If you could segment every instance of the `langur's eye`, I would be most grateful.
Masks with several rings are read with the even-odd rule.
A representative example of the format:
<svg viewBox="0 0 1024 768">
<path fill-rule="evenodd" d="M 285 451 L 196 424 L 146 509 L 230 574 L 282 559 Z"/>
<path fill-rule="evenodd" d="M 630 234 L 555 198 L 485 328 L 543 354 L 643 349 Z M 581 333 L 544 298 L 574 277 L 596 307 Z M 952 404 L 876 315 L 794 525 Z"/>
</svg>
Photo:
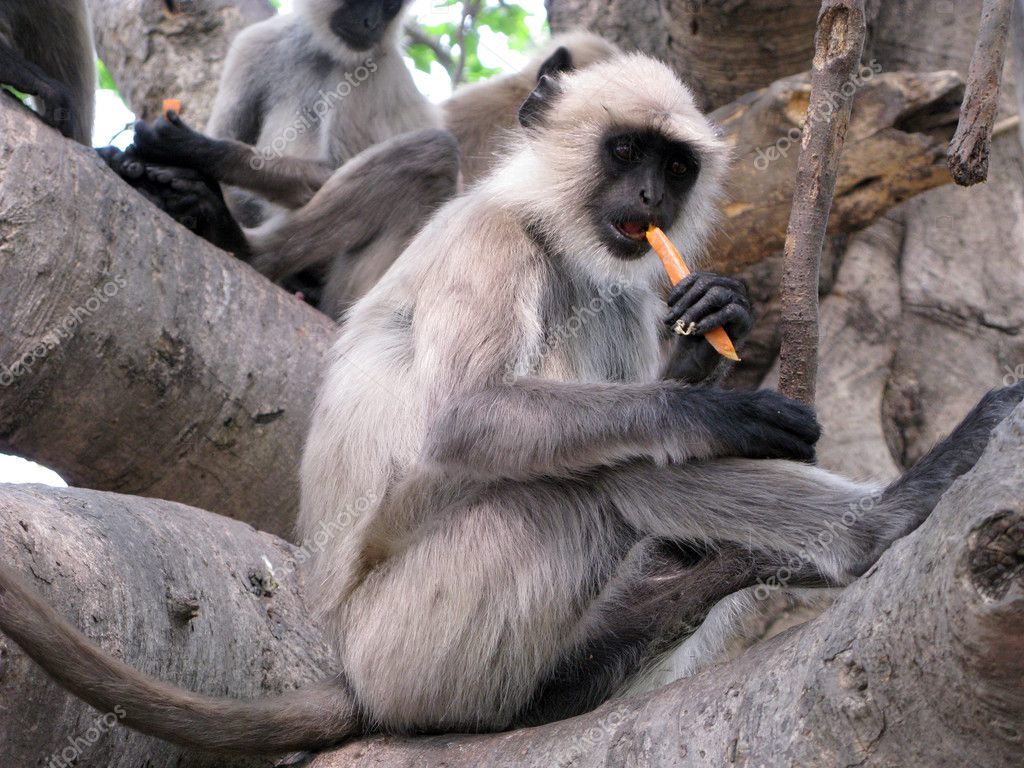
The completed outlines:
<svg viewBox="0 0 1024 768">
<path fill-rule="evenodd" d="M 675 176 L 684 176 L 688 174 L 690 170 L 690 166 L 686 161 L 677 159 L 671 162 L 669 168 L 670 173 Z"/>
<path fill-rule="evenodd" d="M 632 163 L 639 160 L 639 155 L 633 142 L 626 139 L 617 140 L 613 145 L 612 150 L 613 155 L 619 160 L 626 163 Z"/>
</svg>

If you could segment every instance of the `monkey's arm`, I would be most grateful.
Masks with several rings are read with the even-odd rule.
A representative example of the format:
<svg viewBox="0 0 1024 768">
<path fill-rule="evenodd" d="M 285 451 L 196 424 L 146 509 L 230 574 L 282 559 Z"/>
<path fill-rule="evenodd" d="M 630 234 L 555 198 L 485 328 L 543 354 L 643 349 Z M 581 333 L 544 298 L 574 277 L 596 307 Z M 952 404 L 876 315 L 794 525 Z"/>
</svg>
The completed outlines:
<svg viewBox="0 0 1024 768">
<path fill-rule="evenodd" d="M 78 126 L 79 116 L 73 106 L 72 94 L 66 86 L 47 75 L 40 67 L 25 59 L 9 46 L 0 37 L 0 84 L 8 85 L 22 92 L 39 98 L 45 106 L 42 116 L 45 121 L 69 138 L 77 139 L 83 130 L 88 131 L 92 127 L 86 128 Z"/>
<path fill-rule="evenodd" d="M 401 135 L 366 150 L 340 168 L 306 206 L 249 233 L 254 255 L 252 265 L 268 278 L 277 281 L 311 267 L 362 251 L 383 232 L 411 236 L 427 217 L 432 209 L 455 194 L 459 168 L 458 148 L 453 137 L 446 131 L 430 129 Z M 401 247 L 396 245 L 393 253 L 384 255 L 391 260 L 398 256 Z"/>
<path fill-rule="evenodd" d="M 215 139 L 191 129 L 172 111 L 167 116 L 158 118 L 151 127 L 142 121 L 137 122 L 134 144 L 139 155 L 146 161 L 164 165 L 180 166 L 201 171 L 222 183 L 250 190 L 272 202 L 290 208 L 298 208 L 307 204 L 331 176 L 334 169 L 322 162 L 261 152 L 251 145 L 232 139 Z"/>
<path fill-rule="evenodd" d="M 716 327 L 722 326 L 736 345 L 746 338 L 753 326 L 753 319 L 748 289 L 743 281 L 710 272 L 694 272 L 671 290 L 668 299 L 670 310 L 664 321 L 671 337 L 669 354 L 661 377 L 705 386 L 717 383 L 727 374 L 733 364 L 718 354 L 704 338 L 704 334 Z M 672 330 L 677 323 L 691 332 L 686 335 L 679 335 Z"/>
<path fill-rule="evenodd" d="M 559 382 L 535 379 L 523 379 L 454 398 L 443 406 L 428 430 L 424 456 L 428 461 L 465 474 L 494 478 L 526 479 L 540 476 L 569 475 L 642 457 L 675 462 L 729 456 L 756 458 L 788 458 L 803 461 L 812 461 L 820 429 L 812 410 L 771 391 L 743 392 L 691 388 L 675 382 L 640 384 Z"/>
</svg>

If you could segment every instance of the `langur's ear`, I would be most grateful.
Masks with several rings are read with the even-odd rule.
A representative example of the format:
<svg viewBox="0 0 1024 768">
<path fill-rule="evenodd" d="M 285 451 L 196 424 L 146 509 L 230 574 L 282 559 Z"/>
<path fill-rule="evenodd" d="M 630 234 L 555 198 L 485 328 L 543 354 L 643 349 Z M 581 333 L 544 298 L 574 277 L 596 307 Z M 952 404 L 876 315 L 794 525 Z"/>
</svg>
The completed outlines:
<svg viewBox="0 0 1024 768">
<path fill-rule="evenodd" d="M 531 128 L 540 124 L 543 120 L 544 116 L 553 103 L 560 89 L 555 79 L 547 74 L 542 74 L 536 86 L 519 110 L 519 122 L 525 128 Z"/>
<path fill-rule="evenodd" d="M 573 71 L 575 66 L 570 50 L 564 46 L 559 46 L 541 65 L 538 72 L 538 80 L 545 75 L 554 76 Z"/>
</svg>

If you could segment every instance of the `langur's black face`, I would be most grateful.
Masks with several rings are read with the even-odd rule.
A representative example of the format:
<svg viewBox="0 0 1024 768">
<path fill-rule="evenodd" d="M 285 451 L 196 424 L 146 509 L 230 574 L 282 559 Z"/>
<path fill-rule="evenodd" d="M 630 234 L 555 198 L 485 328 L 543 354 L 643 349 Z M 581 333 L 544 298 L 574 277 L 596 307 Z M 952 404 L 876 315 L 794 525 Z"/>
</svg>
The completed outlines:
<svg viewBox="0 0 1024 768">
<path fill-rule="evenodd" d="M 344 0 L 330 17 L 330 26 L 333 33 L 352 49 L 360 51 L 371 49 L 382 40 L 390 25 L 398 15 L 403 5 L 403 0 Z"/>
<path fill-rule="evenodd" d="M 696 182 L 700 170 L 698 156 L 687 144 L 669 139 L 657 131 L 613 130 L 608 133 L 600 148 L 600 167 L 604 179 L 589 206 L 597 230 L 603 242 L 617 257 L 628 260 L 640 258 L 647 252 L 646 230 L 653 224 L 664 229 L 670 228 L 682 210 L 687 196 Z"/>
</svg>

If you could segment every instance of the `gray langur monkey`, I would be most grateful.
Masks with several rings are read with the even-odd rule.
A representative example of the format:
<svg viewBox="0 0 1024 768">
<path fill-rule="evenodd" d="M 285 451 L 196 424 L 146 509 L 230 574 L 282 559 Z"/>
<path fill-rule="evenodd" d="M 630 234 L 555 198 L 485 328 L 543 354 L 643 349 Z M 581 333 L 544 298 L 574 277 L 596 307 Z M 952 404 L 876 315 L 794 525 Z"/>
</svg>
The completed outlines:
<svg viewBox="0 0 1024 768">
<path fill-rule="evenodd" d="M 322 747 L 364 732 L 488 731 L 554 720 L 583 712 L 619 692 L 657 657 L 682 641 L 717 600 L 768 575 L 865 497 L 877 500 L 795 570 L 793 585 L 842 585 L 864 572 L 894 540 L 920 525 L 952 482 L 976 462 L 995 427 L 1024 396 L 1024 384 L 992 392 L 915 467 L 887 487 L 854 482 L 810 465 L 819 428 L 811 410 L 771 392 L 733 392 L 662 378 L 659 326 L 681 317 L 702 332 L 743 314 L 716 286 L 692 281 L 662 300 L 665 277 L 642 237 L 649 223 L 659 224 L 696 255 L 710 230 L 726 161 L 725 147 L 670 68 L 636 54 L 540 83 L 521 108 L 524 141 L 487 179 L 441 209 L 351 313 L 333 350 L 303 457 L 300 526 L 306 538 L 327 532 L 311 578 L 342 663 L 338 679 L 276 698 L 236 702 L 187 693 L 142 675 L 94 647 L 6 568 L 0 567 L 0 628 L 63 685 L 103 711 L 120 704 L 126 724 L 165 739 L 211 749 L 263 752 Z"/>
<path fill-rule="evenodd" d="M 84 0 L 3 0 L 0 4 L 0 85 L 8 85 L 32 97 L 43 119 L 67 137 L 87 146 L 91 146 L 95 101 L 96 77 L 95 60 L 89 14 Z"/>
<path fill-rule="evenodd" d="M 104 159 L 128 181 L 162 200 L 161 207 L 211 241 L 245 259 L 274 281 L 309 271 L 295 286 L 310 295 L 322 310 L 336 317 L 383 273 L 433 211 L 456 193 L 458 178 L 458 151 L 453 138 L 441 130 L 440 112 L 417 90 L 398 47 L 403 10 L 410 0 L 298 0 L 294 14 L 274 17 L 242 30 L 230 47 L 206 135 L 192 129 L 173 113 L 150 124 L 137 123 L 134 146 L 127 154 L 105 149 Z M 228 213 L 223 212 L 217 184 L 225 184 Z"/>
<path fill-rule="evenodd" d="M 248 259 L 268 278 L 299 289 L 326 313 L 337 316 L 375 282 L 433 210 L 455 193 L 450 146 L 439 135 L 409 143 L 404 137 L 387 142 L 366 157 L 359 157 L 360 167 L 336 170 L 330 190 L 318 193 L 332 169 L 351 158 L 351 150 L 339 151 L 325 163 L 300 161 L 291 155 L 281 158 L 254 154 L 255 149 L 211 141 L 174 117 L 137 128 L 136 149 L 128 156 L 104 150 L 125 178 L 175 218 L 219 246 Z M 616 46 L 591 33 L 577 32 L 559 36 L 542 49 L 522 71 L 461 88 L 441 107 L 444 125 L 457 140 L 464 183 L 472 183 L 492 167 L 517 125 L 517 112 L 541 75 L 553 75 L 612 57 Z M 281 123 L 276 134 L 261 127 L 259 141 L 236 126 L 244 121 L 234 116 L 273 98 L 254 90 L 256 75 L 271 77 L 266 71 L 250 72 L 256 56 L 251 42 L 244 32 L 232 50 L 209 130 L 211 137 L 245 141 L 274 150 L 291 126 Z M 373 80 L 361 85 L 363 97 L 401 106 L 421 124 L 441 124 L 436 112 L 422 119 L 425 102 L 405 73 L 380 72 L 377 61 L 367 59 L 366 73 Z M 381 139 L 379 128 L 368 107 L 352 111 L 335 129 L 340 139 Z M 310 86 L 289 85 L 290 109 L 308 111 L 327 104 Z M 283 26 L 322 29 L 328 16 L 322 4 Z M 260 192 L 229 191 L 233 211 L 225 211 L 215 184 L 200 174 Z M 291 62 L 299 56 L 294 50 L 273 65 L 259 64 L 269 70 L 295 70 L 294 79 L 305 81 L 306 69 Z M 268 201 L 282 195 L 285 207 L 302 205 L 286 215 L 275 214 Z M 402 62 L 389 36 L 386 62 Z M 281 38 L 281 22 L 273 20 L 265 34 Z M 189 164 L 191 171 L 145 164 Z M 242 232 L 232 214 L 256 227 Z M 398 127 L 405 131 L 411 124 L 399 121 Z M 347 79 L 337 87 L 350 91 Z M 365 221 L 374 221 L 374 228 L 359 225 Z M 323 140 L 308 150 L 316 154 Z"/>
</svg>

